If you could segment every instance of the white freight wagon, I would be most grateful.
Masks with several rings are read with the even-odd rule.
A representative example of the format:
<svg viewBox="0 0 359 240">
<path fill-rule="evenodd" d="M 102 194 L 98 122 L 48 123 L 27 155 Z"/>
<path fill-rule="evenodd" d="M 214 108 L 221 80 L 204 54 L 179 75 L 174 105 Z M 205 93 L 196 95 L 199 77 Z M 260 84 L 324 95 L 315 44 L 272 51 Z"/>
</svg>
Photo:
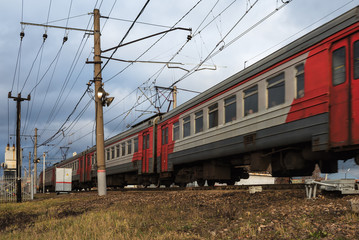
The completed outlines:
<svg viewBox="0 0 359 240">
<path fill-rule="evenodd" d="M 56 168 L 56 178 L 55 191 L 58 192 L 71 192 L 72 188 L 72 168 Z"/>
</svg>

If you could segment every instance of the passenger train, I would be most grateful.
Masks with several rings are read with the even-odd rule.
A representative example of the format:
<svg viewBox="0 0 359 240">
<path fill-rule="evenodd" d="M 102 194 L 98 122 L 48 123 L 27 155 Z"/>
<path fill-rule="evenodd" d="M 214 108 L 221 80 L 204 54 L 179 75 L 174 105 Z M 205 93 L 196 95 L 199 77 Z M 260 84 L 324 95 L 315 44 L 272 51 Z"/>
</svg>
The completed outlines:
<svg viewBox="0 0 359 240">
<path fill-rule="evenodd" d="M 206 180 L 209 186 L 217 182 L 231 184 L 248 177 L 248 172 L 267 171 L 278 177 L 311 175 L 316 163 L 323 173 L 333 173 L 338 171 L 338 161 L 354 158 L 359 165 L 359 6 L 307 34 L 254 64 L 223 81 L 167 113 L 150 118 L 115 136 L 105 142 L 105 161 L 108 187 L 123 187 L 127 185 L 148 185 L 152 184 L 169 186 L 175 184 L 182 186 L 195 181 L 202 187 Z M 55 168 L 68 167 L 73 169 L 73 188 L 90 188 L 97 185 L 96 147 L 94 146 L 47 169 L 45 184 L 47 189 L 53 190 L 55 183 Z"/>
</svg>

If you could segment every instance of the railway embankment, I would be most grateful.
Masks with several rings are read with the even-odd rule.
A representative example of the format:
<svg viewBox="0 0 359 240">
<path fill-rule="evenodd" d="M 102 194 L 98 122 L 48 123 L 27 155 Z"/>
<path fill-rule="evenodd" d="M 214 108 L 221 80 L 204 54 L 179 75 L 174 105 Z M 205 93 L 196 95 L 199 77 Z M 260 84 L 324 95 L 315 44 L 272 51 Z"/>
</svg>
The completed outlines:
<svg viewBox="0 0 359 240">
<path fill-rule="evenodd" d="M 96 192 L 86 192 L 67 194 L 37 194 L 34 202 L 0 204 L 0 239 L 359 239 L 359 214 L 352 211 L 350 201 L 358 196 L 319 195 L 316 199 L 306 199 L 305 190 L 299 189 L 267 190 L 251 194 L 247 191 L 239 190 L 215 190 L 141 191 L 108 191 L 107 197 L 99 197 Z"/>
</svg>

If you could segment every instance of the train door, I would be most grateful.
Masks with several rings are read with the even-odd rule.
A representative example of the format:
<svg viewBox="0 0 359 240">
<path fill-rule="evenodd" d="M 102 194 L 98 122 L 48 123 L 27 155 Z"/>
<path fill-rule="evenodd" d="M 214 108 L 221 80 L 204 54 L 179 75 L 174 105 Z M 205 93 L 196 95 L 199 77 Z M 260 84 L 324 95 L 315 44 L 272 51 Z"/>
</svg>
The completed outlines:
<svg viewBox="0 0 359 240">
<path fill-rule="evenodd" d="M 149 166 L 148 167 L 149 163 L 150 145 L 150 134 L 149 132 L 145 132 L 144 134 L 143 132 L 143 140 L 142 163 L 142 173 L 144 173 L 148 172 Z"/>
<path fill-rule="evenodd" d="M 91 156 L 93 155 L 89 154 L 87 155 L 86 156 L 86 166 L 85 170 L 86 168 L 85 173 L 85 181 L 91 181 Z"/>
<path fill-rule="evenodd" d="M 333 44 L 331 49 L 332 65 L 332 80 L 330 96 L 330 142 L 332 147 L 339 147 L 351 144 L 359 144 L 359 33 L 355 33 L 348 38 L 339 41 Z"/>
<path fill-rule="evenodd" d="M 349 141 L 349 81 L 350 72 L 349 61 L 350 52 L 349 49 L 349 43 L 348 39 L 342 39 L 332 45 L 330 52 L 331 56 L 331 66 L 332 80 L 330 90 L 330 141 L 331 147 L 338 147 L 348 145 Z"/>
<path fill-rule="evenodd" d="M 166 125 L 161 128 L 161 171 L 167 171 L 167 167 L 168 153 L 168 125 Z"/>
<path fill-rule="evenodd" d="M 80 176 L 80 182 L 84 182 L 85 180 L 85 174 L 84 176 L 85 169 L 85 165 L 84 156 L 83 156 L 79 158 L 79 162 Z"/>
<path fill-rule="evenodd" d="M 353 34 L 350 40 L 352 48 L 351 53 L 352 51 L 352 56 L 350 60 L 351 65 L 353 70 L 352 71 L 350 78 L 350 88 L 351 88 L 350 92 L 351 104 L 350 108 L 351 118 L 350 120 L 351 128 L 350 136 L 351 144 L 359 144 L 359 33 L 354 33 L 356 34 Z"/>
</svg>

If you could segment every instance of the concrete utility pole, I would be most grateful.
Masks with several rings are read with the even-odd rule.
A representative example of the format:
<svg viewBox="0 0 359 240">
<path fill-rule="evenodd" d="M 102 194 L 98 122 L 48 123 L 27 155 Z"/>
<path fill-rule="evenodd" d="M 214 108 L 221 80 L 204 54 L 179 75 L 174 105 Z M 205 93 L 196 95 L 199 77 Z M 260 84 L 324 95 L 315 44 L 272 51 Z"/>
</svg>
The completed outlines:
<svg viewBox="0 0 359 240">
<path fill-rule="evenodd" d="M 15 99 L 13 100 L 17 102 L 17 119 L 16 138 L 16 182 L 17 188 L 16 186 L 17 192 L 17 202 L 22 202 L 21 185 L 21 151 L 20 138 L 21 118 L 21 102 L 26 100 L 30 102 L 30 96 L 29 94 L 27 98 L 21 98 L 21 93 L 18 94 L 18 98 L 11 95 L 11 92 L 8 93 L 8 98 L 10 98 Z"/>
<path fill-rule="evenodd" d="M 174 110 L 177 106 L 177 87 L 175 86 L 173 86 L 173 108 Z"/>
<path fill-rule="evenodd" d="M 102 63 L 101 58 L 100 29 L 100 14 L 99 9 L 94 9 L 94 31 L 86 29 L 73 28 L 48 25 L 32 23 L 20 22 L 23 25 L 29 25 L 47 27 L 89 32 L 94 34 L 94 62 L 87 62 L 90 63 L 94 63 L 94 74 L 95 90 L 96 132 L 96 142 L 97 162 L 98 168 L 97 173 L 98 191 L 99 197 L 107 194 L 106 187 L 107 189 L 106 181 L 106 177 L 104 145 L 104 138 L 103 115 L 103 100 L 106 99 L 99 95 L 99 93 L 106 94 L 102 88 L 101 63 Z M 108 98 L 106 103 L 108 107 L 113 98 Z M 37 153 L 34 148 L 34 158 L 36 162 L 37 159 Z M 179 29 L 186 30 L 189 29 L 178 28 L 174 28 L 166 31 L 171 31 Z M 35 162 L 35 174 L 37 171 Z M 163 34 L 163 32 L 158 34 Z M 36 180 L 36 174 L 35 177 Z"/>
<path fill-rule="evenodd" d="M 38 164 L 37 157 L 37 136 L 38 138 L 37 131 L 39 129 L 35 128 L 34 145 L 34 189 L 35 187 L 34 192 L 36 195 L 37 191 L 37 162 Z"/>
<path fill-rule="evenodd" d="M 46 169 L 45 160 L 46 155 L 44 151 L 43 156 L 43 193 L 45 193 L 45 169 L 46 171 L 45 167 Z"/>
<path fill-rule="evenodd" d="M 31 152 L 29 152 L 29 165 L 28 169 L 29 173 L 29 178 L 31 174 Z"/>
<path fill-rule="evenodd" d="M 103 112 L 103 104 L 101 99 L 98 94 L 100 89 L 102 89 L 101 60 L 100 27 L 100 14 L 99 9 L 94 9 L 94 71 L 95 93 L 95 98 L 96 120 L 96 142 L 97 164 L 98 168 L 97 172 L 98 194 L 99 196 L 103 196 L 107 194 L 106 173 L 105 159 L 104 144 L 104 135 Z"/>
</svg>

